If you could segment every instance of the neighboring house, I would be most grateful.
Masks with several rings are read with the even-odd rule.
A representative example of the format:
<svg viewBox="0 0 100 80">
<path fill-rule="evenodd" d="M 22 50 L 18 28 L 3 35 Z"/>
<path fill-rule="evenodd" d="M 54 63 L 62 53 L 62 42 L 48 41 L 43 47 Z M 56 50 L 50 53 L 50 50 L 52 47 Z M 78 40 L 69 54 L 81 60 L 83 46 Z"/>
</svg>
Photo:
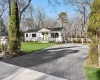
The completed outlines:
<svg viewBox="0 0 100 80">
<path fill-rule="evenodd" d="M 65 41 L 65 33 L 64 28 L 58 27 L 60 28 L 50 28 L 36 29 L 26 31 L 24 35 L 25 39 L 25 41 L 29 41 L 40 42 L 61 42 Z"/>
</svg>

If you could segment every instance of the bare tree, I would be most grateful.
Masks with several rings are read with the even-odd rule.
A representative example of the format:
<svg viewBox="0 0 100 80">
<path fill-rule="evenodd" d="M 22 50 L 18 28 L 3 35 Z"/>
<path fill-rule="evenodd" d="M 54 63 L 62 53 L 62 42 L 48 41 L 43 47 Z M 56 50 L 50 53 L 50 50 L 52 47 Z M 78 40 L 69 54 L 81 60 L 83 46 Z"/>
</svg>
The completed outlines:
<svg viewBox="0 0 100 80">
<path fill-rule="evenodd" d="M 34 15 L 36 16 L 34 17 L 38 19 L 38 28 L 43 28 L 43 24 L 46 18 L 46 15 L 43 8 L 39 7 L 34 8 L 35 10 L 34 9 L 35 13 Z"/>
<path fill-rule="evenodd" d="M 7 0 L 4 0 L 0 1 L 0 18 L 2 18 L 2 16 L 7 9 L 7 5 L 6 7 L 7 3 Z"/>
<path fill-rule="evenodd" d="M 87 40 L 87 23 L 90 11 L 91 6 L 92 4 L 92 0 L 62 0 L 68 5 L 70 5 L 75 7 L 74 11 L 75 10 L 78 14 L 79 12 L 79 15 L 82 17 L 80 18 L 82 29 L 82 33 L 80 34 L 84 34 L 84 32 L 86 36 L 85 36 Z"/>
<path fill-rule="evenodd" d="M 1 0 L 0 3 L 0 34 L 5 35 L 7 31 L 6 29 L 7 29 L 5 25 L 5 23 L 3 19 L 3 16 L 5 12 L 7 9 L 7 0 Z"/>
<path fill-rule="evenodd" d="M 24 11 L 25 13 L 25 11 L 29 6 L 31 2 L 31 0 L 28 0 L 28 3 L 20 10 L 19 8 L 20 12 L 20 21 L 23 13 Z"/>
</svg>

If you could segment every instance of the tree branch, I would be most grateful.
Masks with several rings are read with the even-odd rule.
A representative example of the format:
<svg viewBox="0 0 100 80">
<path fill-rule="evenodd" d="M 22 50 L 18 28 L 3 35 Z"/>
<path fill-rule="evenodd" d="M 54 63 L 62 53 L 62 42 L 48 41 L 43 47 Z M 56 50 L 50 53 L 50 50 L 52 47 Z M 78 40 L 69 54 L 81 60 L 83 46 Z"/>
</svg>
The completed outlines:
<svg viewBox="0 0 100 80">
<path fill-rule="evenodd" d="M 8 3 L 6 1 L 5 4 L 2 4 L 4 5 L 0 4 L 2 5 L 3 9 L 1 12 L 0 17 L 0 19 L 5 11 L 6 11 L 7 7 L 5 9 L 5 5 Z"/>
<path fill-rule="evenodd" d="M 27 5 L 21 10 L 23 11 L 20 11 L 20 21 L 22 16 L 22 15 L 24 11 L 28 8 L 31 2 L 31 0 L 29 0 Z"/>
</svg>

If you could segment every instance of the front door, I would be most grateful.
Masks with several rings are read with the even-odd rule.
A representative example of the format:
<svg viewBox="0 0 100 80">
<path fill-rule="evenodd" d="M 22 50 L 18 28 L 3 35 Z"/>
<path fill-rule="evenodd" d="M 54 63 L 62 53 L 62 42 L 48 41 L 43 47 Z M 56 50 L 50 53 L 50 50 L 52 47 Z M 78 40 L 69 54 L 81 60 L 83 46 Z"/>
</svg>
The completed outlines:
<svg viewBox="0 0 100 80">
<path fill-rule="evenodd" d="M 44 40 L 47 41 L 48 41 L 48 33 L 45 33 L 44 36 Z"/>
</svg>

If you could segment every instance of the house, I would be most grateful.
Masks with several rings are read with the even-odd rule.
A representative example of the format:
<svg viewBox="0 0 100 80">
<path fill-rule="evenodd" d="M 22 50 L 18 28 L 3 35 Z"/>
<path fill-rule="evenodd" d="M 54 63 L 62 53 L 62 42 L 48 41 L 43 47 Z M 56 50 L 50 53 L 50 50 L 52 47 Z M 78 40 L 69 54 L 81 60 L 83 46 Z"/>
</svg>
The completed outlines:
<svg viewBox="0 0 100 80">
<path fill-rule="evenodd" d="M 25 41 L 29 41 L 40 42 L 61 42 L 65 41 L 65 33 L 64 28 L 60 27 L 56 28 L 49 28 L 37 29 L 33 29 L 32 31 L 32 29 L 25 32 L 24 37 L 25 37 Z"/>
</svg>

